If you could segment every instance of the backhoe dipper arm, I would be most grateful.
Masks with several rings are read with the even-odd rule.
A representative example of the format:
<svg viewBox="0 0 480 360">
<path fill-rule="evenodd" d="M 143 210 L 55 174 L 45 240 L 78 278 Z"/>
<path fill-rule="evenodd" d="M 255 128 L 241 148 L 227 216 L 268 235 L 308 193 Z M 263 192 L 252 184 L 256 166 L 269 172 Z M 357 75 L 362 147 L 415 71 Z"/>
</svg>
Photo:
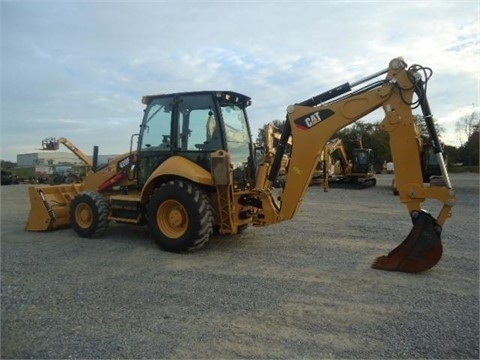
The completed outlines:
<svg viewBox="0 0 480 360">
<path fill-rule="evenodd" d="M 390 134 L 390 142 L 400 200 L 406 205 L 414 223 L 412 232 L 403 243 L 388 256 L 377 259 L 373 267 L 381 269 L 414 272 L 424 271 L 434 266 L 441 256 L 441 247 L 440 238 L 441 226 L 450 215 L 455 199 L 453 190 L 446 180 L 447 186 L 432 186 L 423 183 L 421 147 L 420 137 L 413 118 L 411 105 L 414 92 L 418 90 L 417 83 L 422 75 L 418 73 L 418 66 L 407 69 L 407 65 L 402 58 L 394 58 L 389 64 L 387 71 L 381 71 L 367 78 L 370 79 L 383 73 L 387 72 L 386 78 L 357 91 L 326 103 L 324 98 L 334 98 L 348 90 L 349 86 L 341 86 L 343 90 L 326 92 L 304 102 L 287 108 L 287 122 L 276 152 L 276 157 L 282 157 L 281 149 L 291 132 L 292 139 L 292 151 L 284 189 L 278 201 L 272 198 L 272 192 L 263 188 L 262 204 L 265 224 L 291 219 L 299 209 L 324 146 L 339 130 L 381 107 L 386 115 L 380 126 Z M 427 198 L 437 199 L 444 204 L 436 220 L 422 210 L 423 201 Z M 418 255 L 418 247 L 436 252 L 433 257 Z M 266 185 L 271 186 L 271 181 L 275 174 L 277 158 L 275 158 Z M 420 257 L 419 261 L 408 262 L 411 254 Z M 422 94 L 422 110 L 427 106 L 426 95 Z M 428 239 L 434 239 L 434 244 L 427 244 Z M 317 106 L 312 106 L 319 102 L 324 102 Z"/>
</svg>

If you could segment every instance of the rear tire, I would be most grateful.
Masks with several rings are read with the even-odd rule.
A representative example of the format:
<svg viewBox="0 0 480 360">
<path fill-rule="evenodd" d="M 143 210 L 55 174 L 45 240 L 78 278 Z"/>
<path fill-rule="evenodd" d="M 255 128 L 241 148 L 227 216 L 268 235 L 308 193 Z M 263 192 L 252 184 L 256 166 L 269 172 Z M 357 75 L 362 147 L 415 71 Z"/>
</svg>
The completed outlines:
<svg viewBox="0 0 480 360">
<path fill-rule="evenodd" d="M 179 252 L 191 250 L 202 247 L 209 239 L 213 232 L 213 223 L 214 221 L 213 210 L 209 197 L 201 188 L 190 182 L 182 180 L 170 180 L 162 185 L 154 191 L 150 199 L 147 209 L 148 227 L 157 244 L 164 250 L 172 252 Z"/>
<path fill-rule="evenodd" d="M 106 232 L 108 227 L 108 218 L 109 212 L 108 203 L 104 197 L 99 193 L 92 191 L 87 191 L 79 194 L 73 199 L 70 205 L 70 225 L 78 235 L 88 238 L 103 236 Z"/>
</svg>

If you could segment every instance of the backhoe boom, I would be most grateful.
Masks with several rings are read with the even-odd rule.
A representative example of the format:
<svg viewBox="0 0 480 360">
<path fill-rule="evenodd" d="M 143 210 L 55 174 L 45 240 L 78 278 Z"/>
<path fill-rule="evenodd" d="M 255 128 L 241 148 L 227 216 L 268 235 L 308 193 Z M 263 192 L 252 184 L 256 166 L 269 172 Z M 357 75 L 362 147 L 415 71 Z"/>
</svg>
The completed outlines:
<svg viewBox="0 0 480 360">
<path fill-rule="evenodd" d="M 451 186 L 445 166 L 443 174 L 446 186 L 431 185 L 423 182 L 421 146 L 420 136 L 415 124 L 412 113 L 413 94 L 419 94 L 425 119 L 431 118 L 425 93 L 420 91 L 421 86 L 419 72 L 422 68 L 416 65 L 409 68 L 401 57 L 391 60 L 386 78 L 352 94 L 346 95 L 342 98 L 326 102 L 327 97 L 333 98 L 344 93 L 350 86 L 340 86 L 341 90 L 334 89 L 304 102 L 287 108 L 287 121 L 272 163 L 268 181 L 256 181 L 260 184 L 265 184 L 265 188 L 259 190 L 259 196 L 262 200 L 262 215 L 258 219 L 257 225 L 264 225 L 293 218 L 298 210 L 304 197 L 321 152 L 328 141 L 341 129 L 383 106 L 385 117 L 380 127 L 389 133 L 391 150 L 395 166 L 396 180 L 401 202 L 405 204 L 417 228 L 414 235 L 409 236 L 409 244 L 422 242 L 421 238 L 428 238 L 425 234 L 426 228 L 435 228 L 439 238 L 440 229 L 447 217 L 451 216 L 451 208 L 455 202 L 455 195 Z M 291 135 L 292 141 L 292 150 L 284 187 L 280 196 L 272 197 L 270 188 L 275 178 L 286 141 Z M 443 205 L 440 212 L 432 225 L 430 220 L 418 222 L 418 217 L 423 218 L 422 205 L 427 198 L 439 200 Z M 401 251 L 396 251 L 396 261 L 376 263 L 376 268 L 416 272 L 425 270 L 425 266 L 420 267 L 397 265 L 393 266 L 391 262 L 401 263 L 398 258 Z M 438 139 L 434 127 L 429 126 L 433 139 Z M 428 269 L 436 263 L 437 259 L 426 261 Z M 305 106 L 318 102 L 322 103 L 317 106 Z"/>
</svg>

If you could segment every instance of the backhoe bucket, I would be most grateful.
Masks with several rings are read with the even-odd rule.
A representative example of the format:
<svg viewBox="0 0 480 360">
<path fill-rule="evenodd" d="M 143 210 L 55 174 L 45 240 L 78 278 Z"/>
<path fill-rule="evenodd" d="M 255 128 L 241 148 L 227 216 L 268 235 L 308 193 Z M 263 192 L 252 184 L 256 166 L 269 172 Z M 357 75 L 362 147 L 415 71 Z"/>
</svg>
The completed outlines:
<svg viewBox="0 0 480 360">
<path fill-rule="evenodd" d="M 29 217 L 26 226 L 26 230 L 31 231 L 46 231 L 69 226 L 69 211 L 71 200 L 82 190 L 83 184 L 71 184 L 67 185 L 47 186 L 36 187 L 32 186 L 28 188 L 31 207 Z"/>
<path fill-rule="evenodd" d="M 436 221 L 429 213 L 423 211 L 419 212 L 414 211 L 412 214 L 413 227 L 406 239 L 386 256 L 377 257 L 371 267 L 376 269 L 414 273 L 422 272 L 428 270 L 437 264 L 442 255 L 442 246 L 440 236 L 442 230 L 440 225 Z"/>
</svg>

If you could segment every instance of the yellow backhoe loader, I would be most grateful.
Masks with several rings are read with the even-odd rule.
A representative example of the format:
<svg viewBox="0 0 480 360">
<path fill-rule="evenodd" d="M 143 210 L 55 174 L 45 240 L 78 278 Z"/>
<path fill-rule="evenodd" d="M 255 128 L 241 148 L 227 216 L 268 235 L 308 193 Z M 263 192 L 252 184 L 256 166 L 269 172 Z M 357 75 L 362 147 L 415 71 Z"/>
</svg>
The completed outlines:
<svg viewBox="0 0 480 360">
<path fill-rule="evenodd" d="M 209 239 L 215 229 L 221 234 L 236 234 L 249 226 L 265 226 L 291 219 L 299 209 L 325 144 L 341 129 L 379 108 L 383 108 L 385 117 L 380 126 L 389 133 L 399 199 L 406 206 L 413 223 L 412 231 L 402 243 L 390 253 L 375 260 L 372 268 L 395 271 L 421 272 L 432 268 L 442 257 L 441 230 L 455 203 L 455 195 L 443 160 L 441 147 L 434 127 L 425 89 L 431 74 L 431 69 L 417 65 L 408 66 L 401 57 L 390 61 L 387 68 L 352 83 L 346 83 L 299 103 L 287 107 L 286 123 L 273 157 L 268 157 L 257 166 L 246 108 L 252 103 L 249 97 L 232 91 L 206 91 L 144 96 L 143 101 L 146 107 L 135 150 L 132 136 L 130 152 L 111 161 L 107 166 L 88 175 L 83 183 L 68 186 L 34 187 L 29 188 L 32 209 L 26 226 L 27 230 L 43 231 L 70 225 L 81 237 L 92 237 L 106 234 L 109 220 L 140 225 L 146 223 L 154 239 L 163 249 L 176 252 L 199 248 Z M 443 185 L 424 183 L 419 135 L 413 121 L 412 107 L 421 107 L 442 171 Z M 291 136 L 292 151 L 282 188 L 274 187 L 281 165 L 286 146 Z M 442 204 L 436 218 L 421 208 L 426 199 L 436 199 Z M 355 91 L 351 89 L 368 82 L 365 86 Z"/>
</svg>

